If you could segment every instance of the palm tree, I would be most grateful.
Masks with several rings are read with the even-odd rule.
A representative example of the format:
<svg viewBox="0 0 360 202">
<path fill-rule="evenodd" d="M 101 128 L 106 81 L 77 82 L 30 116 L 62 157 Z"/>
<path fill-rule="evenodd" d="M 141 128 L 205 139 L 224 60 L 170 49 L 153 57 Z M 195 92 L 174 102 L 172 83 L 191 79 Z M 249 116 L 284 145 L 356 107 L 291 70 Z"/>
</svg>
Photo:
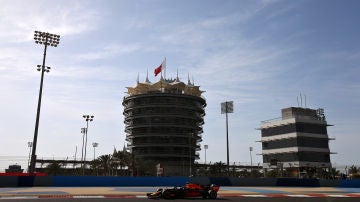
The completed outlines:
<svg viewBox="0 0 360 202">
<path fill-rule="evenodd" d="M 202 167 L 200 167 L 196 169 L 196 175 L 199 176 L 207 176 L 207 172 L 206 168 Z"/>
<path fill-rule="evenodd" d="M 223 164 L 221 161 L 215 163 L 210 166 L 210 174 L 213 176 L 222 176 L 227 173 L 227 166 L 224 162 Z"/>
<path fill-rule="evenodd" d="M 349 174 L 350 178 L 360 178 L 360 166 L 359 168 L 354 165 L 352 165 L 349 169 Z"/>
<path fill-rule="evenodd" d="M 258 169 L 253 169 L 251 172 L 251 176 L 257 178 L 262 177 L 263 176 L 263 172 L 262 174 Z"/>
<path fill-rule="evenodd" d="M 90 166 L 93 171 L 93 174 L 98 175 L 98 170 L 101 169 L 100 164 L 101 166 L 101 161 L 98 159 L 94 159 L 94 160 L 90 162 Z"/>
<path fill-rule="evenodd" d="M 273 170 L 269 170 L 266 175 L 266 177 L 276 178 L 280 176 L 279 170 L 277 169 L 271 169 Z"/>
<path fill-rule="evenodd" d="M 125 149 L 122 151 L 117 151 L 113 153 L 113 160 L 116 162 L 112 165 L 116 166 L 116 170 L 119 166 L 121 172 L 120 175 L 123 175 L 127 173 L 125 169 L 130 167 L 130 156 L 131 156 L 129 152 L 128 153 Z"/>
<path fill-rule="evenodd" d="M 109 154 L 105 155 L 102 155 L 97 158 L 97 159 L 99 162 L 99 168 L 103 170 L 102 175 L 109 175 L 110 173 L 109 174 L 110 169 L 109 169 L 110 167 L 111 155 Z"/>
<path fill-rule="evenodd" d="M 46 173 L 50 175 L 56 175 L 61 174 L 62 171 L 61 166 L 58 162 L 54 161 L 54 162 L 47 165 L 46 168 Z"/>
<path fill-rule="evenodd" d="M 353 165 L 349 168 L 349 172 L 348 170 L 349 174 L 357 174 L 359 172 L 360 168 L 358 168 L 354 165 Z"/>
<path fill-rule="evenodd" d="M 247 171 L 247 169 L 243 169 L 238 173 L 239 175 L 239 177 L 246 177 L 250 176 L 250 172 Z"/>
<path fill-rule="evenodd" d="M 340 175 L 340 171 L 335 168 L 331 168 L 330 171 L 330 176 L 333 178 L 339 177 Z"/>
</svg>

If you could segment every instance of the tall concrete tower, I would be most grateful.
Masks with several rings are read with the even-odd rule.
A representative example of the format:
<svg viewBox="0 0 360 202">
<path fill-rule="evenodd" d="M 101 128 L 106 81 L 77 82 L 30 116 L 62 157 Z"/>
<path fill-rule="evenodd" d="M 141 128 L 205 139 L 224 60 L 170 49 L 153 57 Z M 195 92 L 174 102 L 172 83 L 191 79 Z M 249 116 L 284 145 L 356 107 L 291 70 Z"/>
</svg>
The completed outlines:
<svg viewBox="0 0 360 202">
<path fill-rule="evenodd" d="M 135 87 L 128 87 L 127 96 L 123 99 L 126 139 L 133 158 L 133 165 L 132 167 L 134 175 L 152 175 L 156 174 L 166 176 L 188 176 L 193 174 L 193 164 L 196 159 L 199 159 L 199 151 L 201 147 L 202 136 L 205 112 L 206 102 L 202 95 L 203 91 L 189 81 L 187 84 L 180 81 L 178 77 L 175 79 L 165 79 L 161 76 L 160 80 L 155 83 L 151 83 L 148 78 L 142 83 L 138 81 Z"/>
</svg>

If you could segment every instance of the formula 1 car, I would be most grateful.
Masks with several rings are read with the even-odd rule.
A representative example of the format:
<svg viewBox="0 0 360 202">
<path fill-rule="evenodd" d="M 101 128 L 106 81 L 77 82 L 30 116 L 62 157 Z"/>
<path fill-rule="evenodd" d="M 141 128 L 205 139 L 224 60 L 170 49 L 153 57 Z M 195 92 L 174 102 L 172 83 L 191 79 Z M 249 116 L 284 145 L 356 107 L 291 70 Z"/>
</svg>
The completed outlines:
<svg viewBox="0 0 360 202">
<path fill-rule="evenodd" d="M 150 199 L 164 198 L 165 199 L 185 198 L 198 197 L 214 199 L 218 198 L 217 197 L 217 193 L 220 187 L 216 185 L 212 184 L 208 186 L 204 186 L 197 184 L 193 183 L 189 183 L 184 186 L 169 188 L 162 189 L 162 188 L 158 189 L 156 192 L 152 193 L 147 193 L 147 197 Z"/>
</svg>

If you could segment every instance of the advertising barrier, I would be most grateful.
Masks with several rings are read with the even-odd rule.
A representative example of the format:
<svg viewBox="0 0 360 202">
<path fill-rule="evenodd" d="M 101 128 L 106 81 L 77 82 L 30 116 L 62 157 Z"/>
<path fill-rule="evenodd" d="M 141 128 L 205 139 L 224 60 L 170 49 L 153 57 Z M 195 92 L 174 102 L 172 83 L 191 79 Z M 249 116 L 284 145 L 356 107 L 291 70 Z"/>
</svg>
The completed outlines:
<svg viewBox="0 0 360 202">
<path fill-rule="evenodd" d="M 215 177 L 194 177 L 190 178 L 186 177 L 127 177 L 105 176 L 0 176 L 0 187 L 32 187 L 36 186 L 43 187 L 97 187 L 106 186 L 119 187 L 124 186 L 163 187 L 182 186 L 189 182 L 203 184 L 201 185 L 215 184 L 221 186 L 263 186 L 261 187 L 270 186 L 277 187 L 275 186 L 322 187 L 333 187 L 356 188 L 360 188 L 360 179 L 344 180 L 310 179 L 288 178 L 237 178 Z"/>
</svg>

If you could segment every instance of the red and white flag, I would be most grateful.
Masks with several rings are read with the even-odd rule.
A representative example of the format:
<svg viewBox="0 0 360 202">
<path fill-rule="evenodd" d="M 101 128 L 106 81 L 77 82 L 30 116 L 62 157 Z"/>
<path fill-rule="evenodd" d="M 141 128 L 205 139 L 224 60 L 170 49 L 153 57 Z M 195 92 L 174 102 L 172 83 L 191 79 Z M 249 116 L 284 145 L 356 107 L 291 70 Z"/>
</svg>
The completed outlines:
<svg viewBox="0 0 360 202">
<path fill-rule="evenodd" d="M 154 74 L 156 77 L 161 71 L 162 73 L 162 70 L 166 68 L 166 58 L 165 58 L 162 63 L 161 65 L 156 68 L 155 67 Z"/>
</svg>

